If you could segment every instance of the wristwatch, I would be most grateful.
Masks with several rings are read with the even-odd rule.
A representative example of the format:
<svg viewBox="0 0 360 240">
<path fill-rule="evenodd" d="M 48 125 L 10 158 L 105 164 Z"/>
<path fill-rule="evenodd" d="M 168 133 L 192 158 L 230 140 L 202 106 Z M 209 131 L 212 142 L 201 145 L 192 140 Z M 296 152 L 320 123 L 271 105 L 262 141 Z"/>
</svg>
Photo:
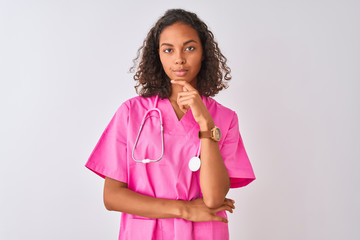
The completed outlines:
<svg viewBox="0 0 360 240">
<path fill-rule="evenodd" d="M 220 141 L 221 137 L 221 132 L 219 128 L 215 126 L 215 127 L 208 131 L 199 131 L 198 133 L 198 137 L 201 138 L 210 138 L 215 141 L 217 142 Z"/>
</svg>

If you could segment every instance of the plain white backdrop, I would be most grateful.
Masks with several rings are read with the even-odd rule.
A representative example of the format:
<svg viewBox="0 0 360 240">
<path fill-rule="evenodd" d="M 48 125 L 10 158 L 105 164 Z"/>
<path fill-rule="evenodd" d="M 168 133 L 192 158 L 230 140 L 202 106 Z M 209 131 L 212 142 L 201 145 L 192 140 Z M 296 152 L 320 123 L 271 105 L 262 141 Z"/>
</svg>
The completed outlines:
<svg viewBox="0 0 360 240">
<path fill-rule="evenodd" d="M 179 1 L 175 3 L 168 1 L 51 1 L 0 0 L 0 230 L 0 240 L 35 239 L 117 239 L 121 213 L 105 211 L 102 200 L 103 179 L 83 167 L 104 129 L 120 104 L 128 98 L 136 96 L 132 74 L 128 73 L 137 50 L 153 24 L 168 8 L 182 8 L 197 13 L 208 25 L 215 35 L 232 71 L 231 86 L 215 97 L 220 103 L 235 110 L 239 117 L 240 131 L 257 179 L 245 188 L 231 190 L 228 196 L 236 200 L 236 211 L 228 217 L 231 240 L 250 240 L 359 239 L 360 196 L 359 189 L 360 146 L 358 137 L 360 118 L 360 1 L 319 1 L 315 0 L 275 1 L 258 0 L 248 1 Z"/>
</svg>

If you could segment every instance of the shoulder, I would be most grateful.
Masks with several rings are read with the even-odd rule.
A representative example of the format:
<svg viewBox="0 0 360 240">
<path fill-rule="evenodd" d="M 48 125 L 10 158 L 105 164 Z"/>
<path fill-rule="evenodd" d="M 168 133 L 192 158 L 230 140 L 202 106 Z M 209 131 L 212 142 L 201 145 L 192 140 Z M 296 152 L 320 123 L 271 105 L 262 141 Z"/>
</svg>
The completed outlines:
<svg viewBox="0 0 360 240">
<path fill-rule="evenodd" d="M 155 97 L 152 97 L 146 98 L 141 96 L 137 96 L 132 98 L 128 99 L 120 104 L 120 105 L 117 109 L 113 117 L 112 122 L 116 123 L 118 125 L 122 125 L 122 126 L 126 125 L 129 126 L 132 122 L 141 121 L 141 119 L 143 115 L 152 105 L 154 98 Z"/>
<path fill-rule="evenodd" d="M 214 99 L 210 97 L 203 97 L 203 100 L 208 110 L 213 117 L 217 115 L 227 118 L 231 118 L 236 114 L 234 111 L 227 107 L 221 104 Z"/>
<path fill-rule="evenodd" d="M 126 105 L 128 106 L 142 104 L 148 105 L 149 104 L 154 100 L 155 96 L 149 97 L 136 96 L 134 97 L 129 99 L 123 102 L 122 105 Z"/>
<path fill-rule="evenodd" d="M 214 99 L 209 97 L 204 97 L 203 100 L 206 106 L 214 121 L 215 125 L 221 129 L 221 132 L 224 137 L 219 143 L 221 147 L 224 143 L 224 139 L 231 135 L 237 135 L 238 129 L 238 118 L 236 112 L 229 108 L 224 106 L 218 102 Z"/>
<path fill-rule="evenodd" d="M 155 96 L 149 97 L 136 96 L 136 97 L 131 98 L 123 102 L 118 109 L 118 111 L 122 111 L 127 110 L 127 111 L 134 110 L 139 110 L 144 108 L 148 108 L 154 102 Z"/>
</svg>

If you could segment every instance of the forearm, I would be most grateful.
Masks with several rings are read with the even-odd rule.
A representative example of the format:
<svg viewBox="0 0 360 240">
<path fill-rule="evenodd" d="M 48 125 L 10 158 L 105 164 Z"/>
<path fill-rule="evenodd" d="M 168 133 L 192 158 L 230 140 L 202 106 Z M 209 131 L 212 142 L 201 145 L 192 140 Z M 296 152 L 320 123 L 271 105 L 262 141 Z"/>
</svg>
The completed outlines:
<svg viewBox="0 0 360 240">
<path fill-rule="evenodd" d="M 113 179 L 108 179 L 108 177 L 105 181 L 104 192 L 104 200 L 105 206 L 108 210 L 113 211 L 118 211 L 149 218 L 182 218 L 182 211 L 184 207 L 184 201 L 178 200 L 173 200 L 150 197 L 142 194 L 137 193 L 125 187 L 120 187 L 116 186 Z"/>
<path fill-rule="evenodd" d="M 219 221 L 227 223 L 227 219 L 223 217 L 216 215 L 217 212 L 225 210 L 231 212 L 234 207 L 234 202 L 230 199 L 225 199 L 221 207 L 216 209 L 209 209 L 201 198 L 189 201 L 181 200 L 171 200 L 151 197 L 137 193 L 127 188 L 127 184 L 110 178 L 105 178 L 104 195 L 104 202 L 107 209 L 111 211 L 118 211 L 149 218 L 181 218 L 188 221 L 194 221 L 198 222 L 207 221 Z"/>
<path fill-rule="evenodd" d="M 226 195 L 229 190 L 230 182 L 229 176 L 220 153 L 218 142 L 216 142 L 209 138 L 201 138 L 201 157 L 200 180 L 200 185 L 203 197 L 205 203 L 208 207 L 213 208 L 220 206 L 223 202 Z M 202 131 L 208 127 L 205 126 L 199 126 Z M 210 124 L 206 126 L 212 126 Z"/>
</svg>

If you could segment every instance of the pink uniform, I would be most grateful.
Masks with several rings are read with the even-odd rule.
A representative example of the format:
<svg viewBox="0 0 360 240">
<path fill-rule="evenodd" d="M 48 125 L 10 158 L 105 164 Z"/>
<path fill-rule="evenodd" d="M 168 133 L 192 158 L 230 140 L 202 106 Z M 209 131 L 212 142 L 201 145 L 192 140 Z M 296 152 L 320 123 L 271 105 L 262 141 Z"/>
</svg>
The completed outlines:
<svg viewBox="0 0 360 240">
<path fill-rule="evenodd" d="M 128 100 L 121 105 L 106 128 L 85 166 L 102 177 L 106 176 L 128 184 L 128 188 L 138 193 L 158 198 L 172 199 L 191 200 L 202 197 L 199 181 L 199 171 L 193 173 L 188 166 L 189 160 L 197 155 L 200 142 L 198 136 L 199 126 L 193 117 L 191 109 L 179 121 L 169 100 L 155 97 L 146 98 L 139 96 Z M 148 240 L 152 239 L 161 240 L 201 240 L 224 240 L 229 239 L 228 227 L 226 223 L 213 221 L 205 222 L 192 222 L 177 218 L 165 219 L 151 219 L 130 214 L 122 213 L 119 240 Z M 235 112 L 221 105 L 211 98 L 202 97 L 203 101 L 211 115 L 216 126 L 220 128 L 223 138 L 218 142 L 221 154 L 231 180 L 231 189 L 245 186 L 255 179 L 254 173 L 243 144 L 239 129 L 237 116 Z M 164 128 L 164 151 L 162 159 L 157 162 L 143 163 L 134 161 L 132 155 L 133 149 L 144 114 L 156 105 L 161 112 Z M 153 116 L 146 120 L 133 155 L 136 160 L 149 159 L 158 159 L 162 153 L 162 145 L 159 115 L 155 110 L 148 115 Z M 226 217 L 226 212 L 222 211 L 217 214 Z"/>
</svg>

